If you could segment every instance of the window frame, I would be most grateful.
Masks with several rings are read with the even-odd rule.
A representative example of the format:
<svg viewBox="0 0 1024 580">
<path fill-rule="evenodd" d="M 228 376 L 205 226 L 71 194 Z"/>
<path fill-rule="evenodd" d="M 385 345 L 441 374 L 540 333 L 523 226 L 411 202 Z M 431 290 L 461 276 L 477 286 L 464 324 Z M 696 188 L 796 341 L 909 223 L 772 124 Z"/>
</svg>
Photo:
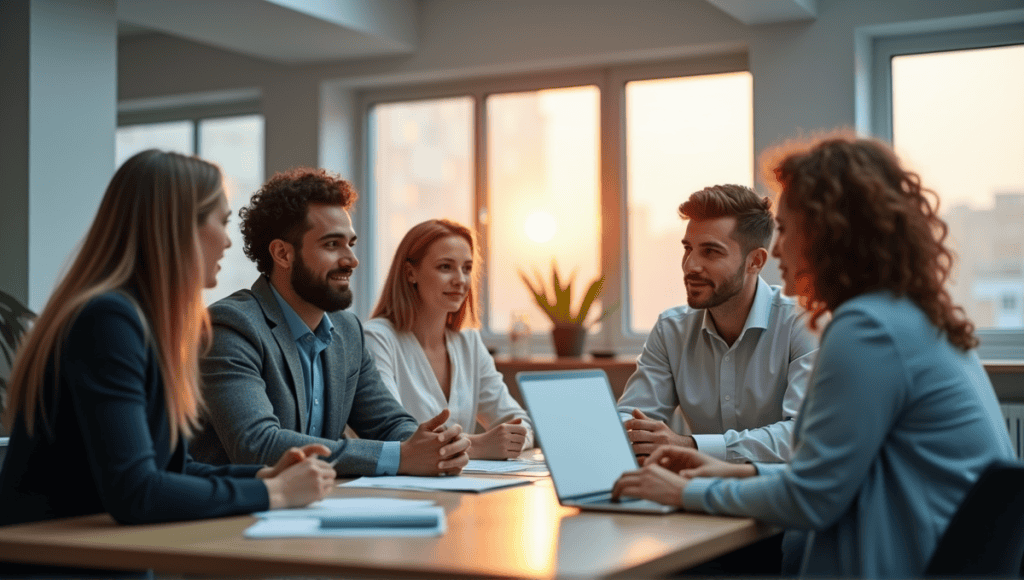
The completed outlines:
<svg viewBox="0 0 1024 580">
<path fill-rule="evenodd" d="M 632 331 L 626 299 L 629 295 L 627 203 L 625 89 L 627 82 L 750 71 L 747 52 L 742 51 L 667 61 L 580 68 L 535 73 L 360 90 L 355 98 L 360 124 L 360 165 L 363 182 L 362 200 L 354 217 L 364 240 L 360 252 L 367 270 L 358 280 L 357 291 L 368 299 L 356 302 L 356 313 L 362 318 L 367 318 L 376 300 L 372 280 L 383 274 L 375 271 L 377 261 L 375 187 L 373 178 L 375 161 L 371 122 L 373 108 L 380 104 L 464 96 L 473 98 L 473 184 L 475 227 L 480 237 L 481 254 L 487 261 L 489 236 L 487 153 L 486 99 L 489 95 L 589 85 L 599 89 L 599 197 L 601 206 L 600 243 L 600 267 L 606 278 L 602 299 L 604 304 L 621 304 L 603 323 L 600 330 L 587 338 L 588 348 L 614 350 L 621 354 L 638 354 L 649 333 Z M 490 314 L 487 276 L 485 267 L 481 278 L 482 336 L 487 345 L 508 353 L 507 331 L 488 328 Z M 531 352 L 542 353 L 552 349 L 547 333 L 533 330 Z"/>
<path fill-rule="evenodd" d="M 220 118 L 253 115 L 262 115 L 259 94 L 246 91 L 231 96 L 237 100 L 200 100 L 196 102 L 182 103 L 175 99 L 169 101 L 161 99 L 155 100 L 126 101 L 118 103 L 117 128 L 140 125 L 189 121 L 192 125 L 192 149 L 188 154 L 199 155 L 200 134 L 199 127 L 201 121 Z"/>
<path fill-rule="evenodd" d="M 1017 21 L 1006 23 L 952 30 L 897 34 L 875 36 L 871 41 L 871 101 L 870 130 L 873 135 L 891 144 L 893 140 L 892 129 L 892 73 L 891 62 L 894 57 L 907 55 L 988 48 L 1024 44 L 1024 22 Z M 1024 328 L 1016 329 L 985 328 L 975 331 L 980 341 L 978 353 L 983 360 L 1024 360 Z"/>
</svg>

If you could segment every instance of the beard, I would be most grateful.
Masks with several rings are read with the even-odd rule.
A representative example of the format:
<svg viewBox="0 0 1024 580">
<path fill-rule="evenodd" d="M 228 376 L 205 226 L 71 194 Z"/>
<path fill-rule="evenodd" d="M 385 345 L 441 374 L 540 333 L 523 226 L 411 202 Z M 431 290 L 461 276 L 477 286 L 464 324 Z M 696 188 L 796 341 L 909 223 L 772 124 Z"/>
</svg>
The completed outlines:
<svg viewBox="0 0 1024 580">
<path fill-rule="evenodd" d="M 710 285 L 705 287 L 711 290 L 710 295 L 703 299 L 698 299 L 687 290 L 687 302 L 690 307 L 696 309 L 706 309 L 715 307 L 720 305 L 737 295 L 743 290 L 744 264 L 741 264 L 740 268 L 736 271 L 735 275 L 725 280 L 720 284 L 716 284 L 710 280 L 694 275 L 688 276 L 684 279 L 691 281 L 701 282 Z"/>
<path fill-rule="evenodd" d="M 319 280 L 314 272 L 307 267 L 301 256 L 301 252 L 297 252 L 295 266 L 292 271 L 290 282 L 297 295 L 310 304 L 326 312 L 333 312 L 343 310 L 349 307 L 353 300 L 353 294 L 349 286 L 337 291 L 331 287 L 327 278 L 336 274 L 352 274 L 352 268 L 339 268 L 329 271 L 323 280 Z"/>
</svg>

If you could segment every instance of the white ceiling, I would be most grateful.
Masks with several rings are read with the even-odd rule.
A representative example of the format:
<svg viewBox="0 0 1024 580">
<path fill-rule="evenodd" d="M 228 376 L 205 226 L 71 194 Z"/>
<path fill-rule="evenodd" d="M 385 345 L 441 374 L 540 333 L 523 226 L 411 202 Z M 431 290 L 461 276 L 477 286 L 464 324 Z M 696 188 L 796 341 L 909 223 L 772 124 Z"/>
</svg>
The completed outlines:
<svg viewBox="0 0 1024 580">
<path fill-rule="evenodd" d="M 161 33 L 274 62 L 296 64 L 409 54 L 415 52 L 418 44 L 417 25 L 419 3 L 429 0 L 117 0 L 118 33 L 123 36 L 152 33 Z M 813 19 L 816 15 L 816 0 L 704 0 L 745 25 L 754 25 Z"/>
</svg>

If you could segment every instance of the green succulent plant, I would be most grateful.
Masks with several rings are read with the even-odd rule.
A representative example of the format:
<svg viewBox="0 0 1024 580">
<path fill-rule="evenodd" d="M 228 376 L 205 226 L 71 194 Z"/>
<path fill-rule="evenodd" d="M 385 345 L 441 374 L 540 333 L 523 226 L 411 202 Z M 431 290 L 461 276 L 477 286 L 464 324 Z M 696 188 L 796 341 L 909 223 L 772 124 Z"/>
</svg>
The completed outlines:
<svg viewBox="0 0 1024 580">
<path fill-rule="evenodd" d="M 594 301 L 600 296 L 605 279 L 603 275 L 597 278 L 590 283 L 578 308 L 574 312 L 572 308 L 572 287 L 575 280 L 576 272 L 572 273 L 563 287 L 556 263 L 552 262 L 551 283 L 551 295 L 548 294 L 548 287 L 536 267 L 533 272 L 535 280 L 533 282 L 522 270 L 518 271 L 519 276 L 533 295 L 537 304 L 555 325 L 577 325 L 582 326 L 595 323 L 610 315 L 614 307 L 604 309 L 601 315 L 588 323 L 587 318 Z"/>
</svg>

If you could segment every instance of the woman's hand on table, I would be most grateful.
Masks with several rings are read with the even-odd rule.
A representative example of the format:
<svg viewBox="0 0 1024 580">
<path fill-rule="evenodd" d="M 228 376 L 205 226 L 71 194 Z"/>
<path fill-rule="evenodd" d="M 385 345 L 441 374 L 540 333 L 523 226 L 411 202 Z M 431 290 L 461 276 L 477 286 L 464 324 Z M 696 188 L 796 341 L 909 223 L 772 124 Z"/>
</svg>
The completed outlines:
<svg viewBox="0 0 1024 580">
<path fill-rule="evenodd" d="M 291 464 L 272 477 L 263 479 L 268 491 L 271 509 L 302 507 L 326 497 L 335 486 L 335 471 L 332 465 L 320 459 L 315 455 L 311 455 L 298 462 Z"/>
<path fill-rule="evenodd" d="M 282 454 L 274 466 L 266 466 L 260 469 L 256 474 L 256 478 L 268 479 L 276 476 L 290 466 L 300 462 L 309 457 L 321 456 L 325 457 L 330 455 L 330 449 L 321 444 L 310 444 L 300 448 L 296 447 L 290 448 Z"/>
<path fill-rule="evenodd" d="M 684 447 L 667 445 L 659 447 L 650 455 L 644 465 L 656 464 L 681 476 L 688 480 L 697 477 L 741 478 L 757 475 L 756 468 L 751 464 L 747 463 L 739 464 L 726 462 L 709 456 L 696 450 Z"/>
</svg>

